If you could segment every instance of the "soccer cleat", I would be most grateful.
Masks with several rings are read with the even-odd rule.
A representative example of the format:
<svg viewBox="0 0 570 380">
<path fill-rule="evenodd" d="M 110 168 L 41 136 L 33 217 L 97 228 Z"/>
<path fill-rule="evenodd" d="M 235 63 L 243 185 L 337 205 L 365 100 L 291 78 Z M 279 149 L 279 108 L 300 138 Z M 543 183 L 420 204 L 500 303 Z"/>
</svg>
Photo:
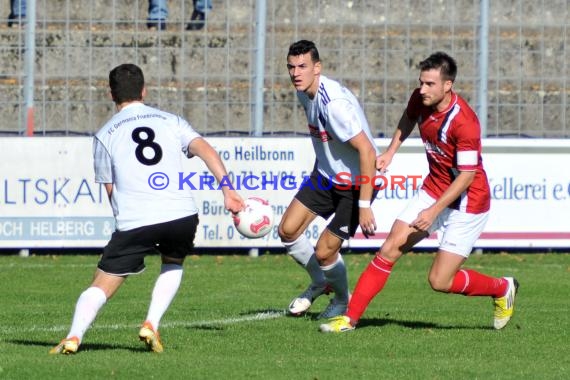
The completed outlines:
<svg viewBox="0 0 570 380">
<path fill-rule="evenodd" d="M 508 286 L 506 294 L 502 297 L 494 298 L 494 328 L 498 330 L 506 326 L 513 314 L 514 310 L 514 304 L 515 298 L 519 285 L 518 281 L 512 277 L 503 277 L 508 282 Z"/>
<path fill-rule="evenodd" d="M 319 285 L 311 284 L 304 292 L 294 299 L 291 302 L 288 307 L 289 314 L 294 316 L 298 316 L 306 312 L 311 306 L 315 299 L 324 294 L 328 294 L 333 291 L 329 284 Z"/>
<path fill-rule="evenodd" d="M 139 332 L 139 336 L 140 340 L 144 342 L 149 350 L 154 352 L 159 353 L 163 352 L 163 348 L 158 331 L 155 331 L 151 323 L 147 321 L 145 321 L 142 326 Z"/>
<path fill-rule="evenodd" d="M 319 330 L 324 333 L 338 333 L 350 331 L 354 330 L 356 328 L 350 322 L 350 318 L 344 315 L 340 315 L 333 318 L 327 323 L 321 324 Z"/>
<path fill-rule="evenodd" d="M 75 336 L 63 339 L 60 343 L 49 351 L 49 354 L 73 354 L 77 352 L 79 347 L 79 339 Z"/>
<path fill-rule="evenodd" d="M 317 319 L 328 319 L 343 315 L 346 311 L 348 302 L 347 301 L 341 302 L 335 296 L 330 302 L 322 313 L 317 316 Z"/>
</svg>

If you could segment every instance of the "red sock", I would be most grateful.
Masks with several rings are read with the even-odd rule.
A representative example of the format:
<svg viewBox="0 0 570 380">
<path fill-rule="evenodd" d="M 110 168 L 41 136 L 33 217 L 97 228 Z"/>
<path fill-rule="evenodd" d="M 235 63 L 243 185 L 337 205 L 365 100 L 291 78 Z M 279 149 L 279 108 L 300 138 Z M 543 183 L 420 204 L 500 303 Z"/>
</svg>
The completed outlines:
<svg viewBox="0 0 570 380">
<path fill-rule="evenodd" d="M 462 269 L 456 273 L 449 291 L 450 293 L 461 294 L 468 296 L 491 296 L 496 298 L 504 296 L 507 290 L 508 285 L 507 281 L 502 278 L 494 278 L 469 269 Z"/>
<path fill-rule="evenodd" d="M 387 260 L 381 257 L 376 256 L 367 267 L 361 275 L 357 283 L 348 305 L 346 315 L 351 319 L 352 323 L 356 323 L 360 318 L 371 301 L 383 288 L 387 281 L 394 263 Z"/>
</svg>

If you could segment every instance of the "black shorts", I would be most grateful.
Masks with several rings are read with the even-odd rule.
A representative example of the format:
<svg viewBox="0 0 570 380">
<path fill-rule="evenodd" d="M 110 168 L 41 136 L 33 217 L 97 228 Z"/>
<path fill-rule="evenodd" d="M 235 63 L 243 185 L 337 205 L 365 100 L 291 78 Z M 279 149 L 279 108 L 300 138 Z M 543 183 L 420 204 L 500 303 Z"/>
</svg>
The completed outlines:
<svg viewBox="0 0 570 380">
<path fill-rule="evenodd" d="M 327 228 L 330 232 L 342 239 L 347 240 L 354 235 L 359 225 L 359 209 L 358 202 L 361 191 L 353 186 L 349 189 L 338 189 L 329 179 L 315 171 L 311 173 L 310 182 L 304 182 L 302 187 L 294 197 L 314 213 L 326 219 L 334 214 L 334 217 L 328 222 Z M 371 202 L 376 198 L 378 191 L 374 190 Z M 342 188 L 346 185 L 340 185 Z"/>
<path fill-rule="evenodd" d="M 169 257 L 182 259 L 192 252 L 196 232 L 199 221 L 197 214 L 175 220 L 157 224 L 145 226 L 126 231 L 114 231 L 109 242 L 104 249 L 103 254 L 98 264 L 98 268 L 107 273 L 117 275 L 124 275 L 140 273 L 145 269 L 144 258 L 147 254 L 157 253 Z"/>
</svg>

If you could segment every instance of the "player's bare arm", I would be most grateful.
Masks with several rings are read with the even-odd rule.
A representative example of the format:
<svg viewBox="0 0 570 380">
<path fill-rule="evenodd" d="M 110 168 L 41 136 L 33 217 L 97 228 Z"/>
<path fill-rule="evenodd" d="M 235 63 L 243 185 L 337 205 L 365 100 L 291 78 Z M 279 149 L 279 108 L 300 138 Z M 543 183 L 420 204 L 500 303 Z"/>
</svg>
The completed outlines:
<svg viewBox="0 0 570 380">
<path fill-rule="evenodd" d="M 104 184 L 108 197 L 110 201 L 111 199 L 113 188 L 113 184 L 111 183 L 106 183 Z"/>
<path fill-rule="evenodd" d="M 397 127 L 393 135 L 391 142 L 386 151 L 379 155 L 376 159 L 376 168 L 382 172 L 382 173 L 386 171 L 391 162 L 393 157 L 401 145 L 407 138 L 415 127 L 416 120 L 411 120 L 408 115 L 406 111 L 404 111 L 399 122 Z"/>
<path fill-rule="evenodd" d="M 195 138 L 189 144 L 188 149 L 191 154 L 199 157 L 204 161 L 209 170 L 214 176 L 219 184 L 224 178 L 227 178 L 227 171 L 220 157 L 213 147 L 203 138 Z M 224 204 L 226 209 L 234 213 L 238 212 L 244 208 L 244 202 L 240 195 L 234 189 L 227 186 L 222 186 L 222 190 L 224 197 Z"/>
<path fill-rule="evenodd" d="M 420 212 L 415 220 L 410 225 L 420 230 L 427 230 L 433 223 L 438 215 L 461 195 L 470 185 L 475 177 L 476 171 L 460 171 L 458 175 L 449 187 L 435 203 L 430 207 Z"/>
<path fill-rule="evenodd" d="M 369 181 L 364 180 L 360 187 L 360 200 L 368 203 L 368 207 L 360 207 L 359 216 L 359 223 L 361 228 L 365 235 L 373 235 L 377 227 L 374 216 L 369 203 L 373 195 L 372 178 L 376 175 L 375 164 L 375 160 L 376 150 L 367 137 L 365 133 L 361 131 L 361 132 L 349 140 L 350 145 L 359 152 L 360 170 L 360 175 Z"/>
</svg>

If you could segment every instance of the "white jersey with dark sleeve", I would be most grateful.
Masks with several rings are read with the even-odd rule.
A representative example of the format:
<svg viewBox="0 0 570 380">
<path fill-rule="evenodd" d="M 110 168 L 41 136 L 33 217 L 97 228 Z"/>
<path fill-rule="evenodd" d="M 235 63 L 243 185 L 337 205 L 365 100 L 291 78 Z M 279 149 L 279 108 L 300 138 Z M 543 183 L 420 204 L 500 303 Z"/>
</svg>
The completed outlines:
<svg viewBox="0 0 570 380">
<path fill-rule="evenodd" d="M 184 155 L 189 156 L 188 146 L 191 141 L 200 136 L 185 120 L 177 116 L 140 103 L 134 103 L 125 107 L 111 118 L 98 132 L 94 139 L 94 155 L 95 181 L 99 183 L 113 183 L 111 202 L 118 230 L 129 230 L 143 226 L 165 222 L 196 214 L 198 210 L 189 188 L 178 189 L 178 175 L 183 172 L 182 160 Z M 168 186 L 161 190 L 155 188 L 163 186 L 168 180 Z"/>
<path fill-rule="evenodd" d="M 321 75 L 319 86 L 316 96 L 311 100 L 304 92 L 297 91 L 298 98 L 304 109 L 307 117 L 309 130 L 317 159 L 317 170 L 324 176 L 334 179 L 338 173 L 351 173 L 353 184 L 356 176 L 360 174 L 359 152 L 346 142 L 363 131 L 379 154 L 364 113 L 357 99 L 352 92 L 335 81 Z"/>
</svg>

